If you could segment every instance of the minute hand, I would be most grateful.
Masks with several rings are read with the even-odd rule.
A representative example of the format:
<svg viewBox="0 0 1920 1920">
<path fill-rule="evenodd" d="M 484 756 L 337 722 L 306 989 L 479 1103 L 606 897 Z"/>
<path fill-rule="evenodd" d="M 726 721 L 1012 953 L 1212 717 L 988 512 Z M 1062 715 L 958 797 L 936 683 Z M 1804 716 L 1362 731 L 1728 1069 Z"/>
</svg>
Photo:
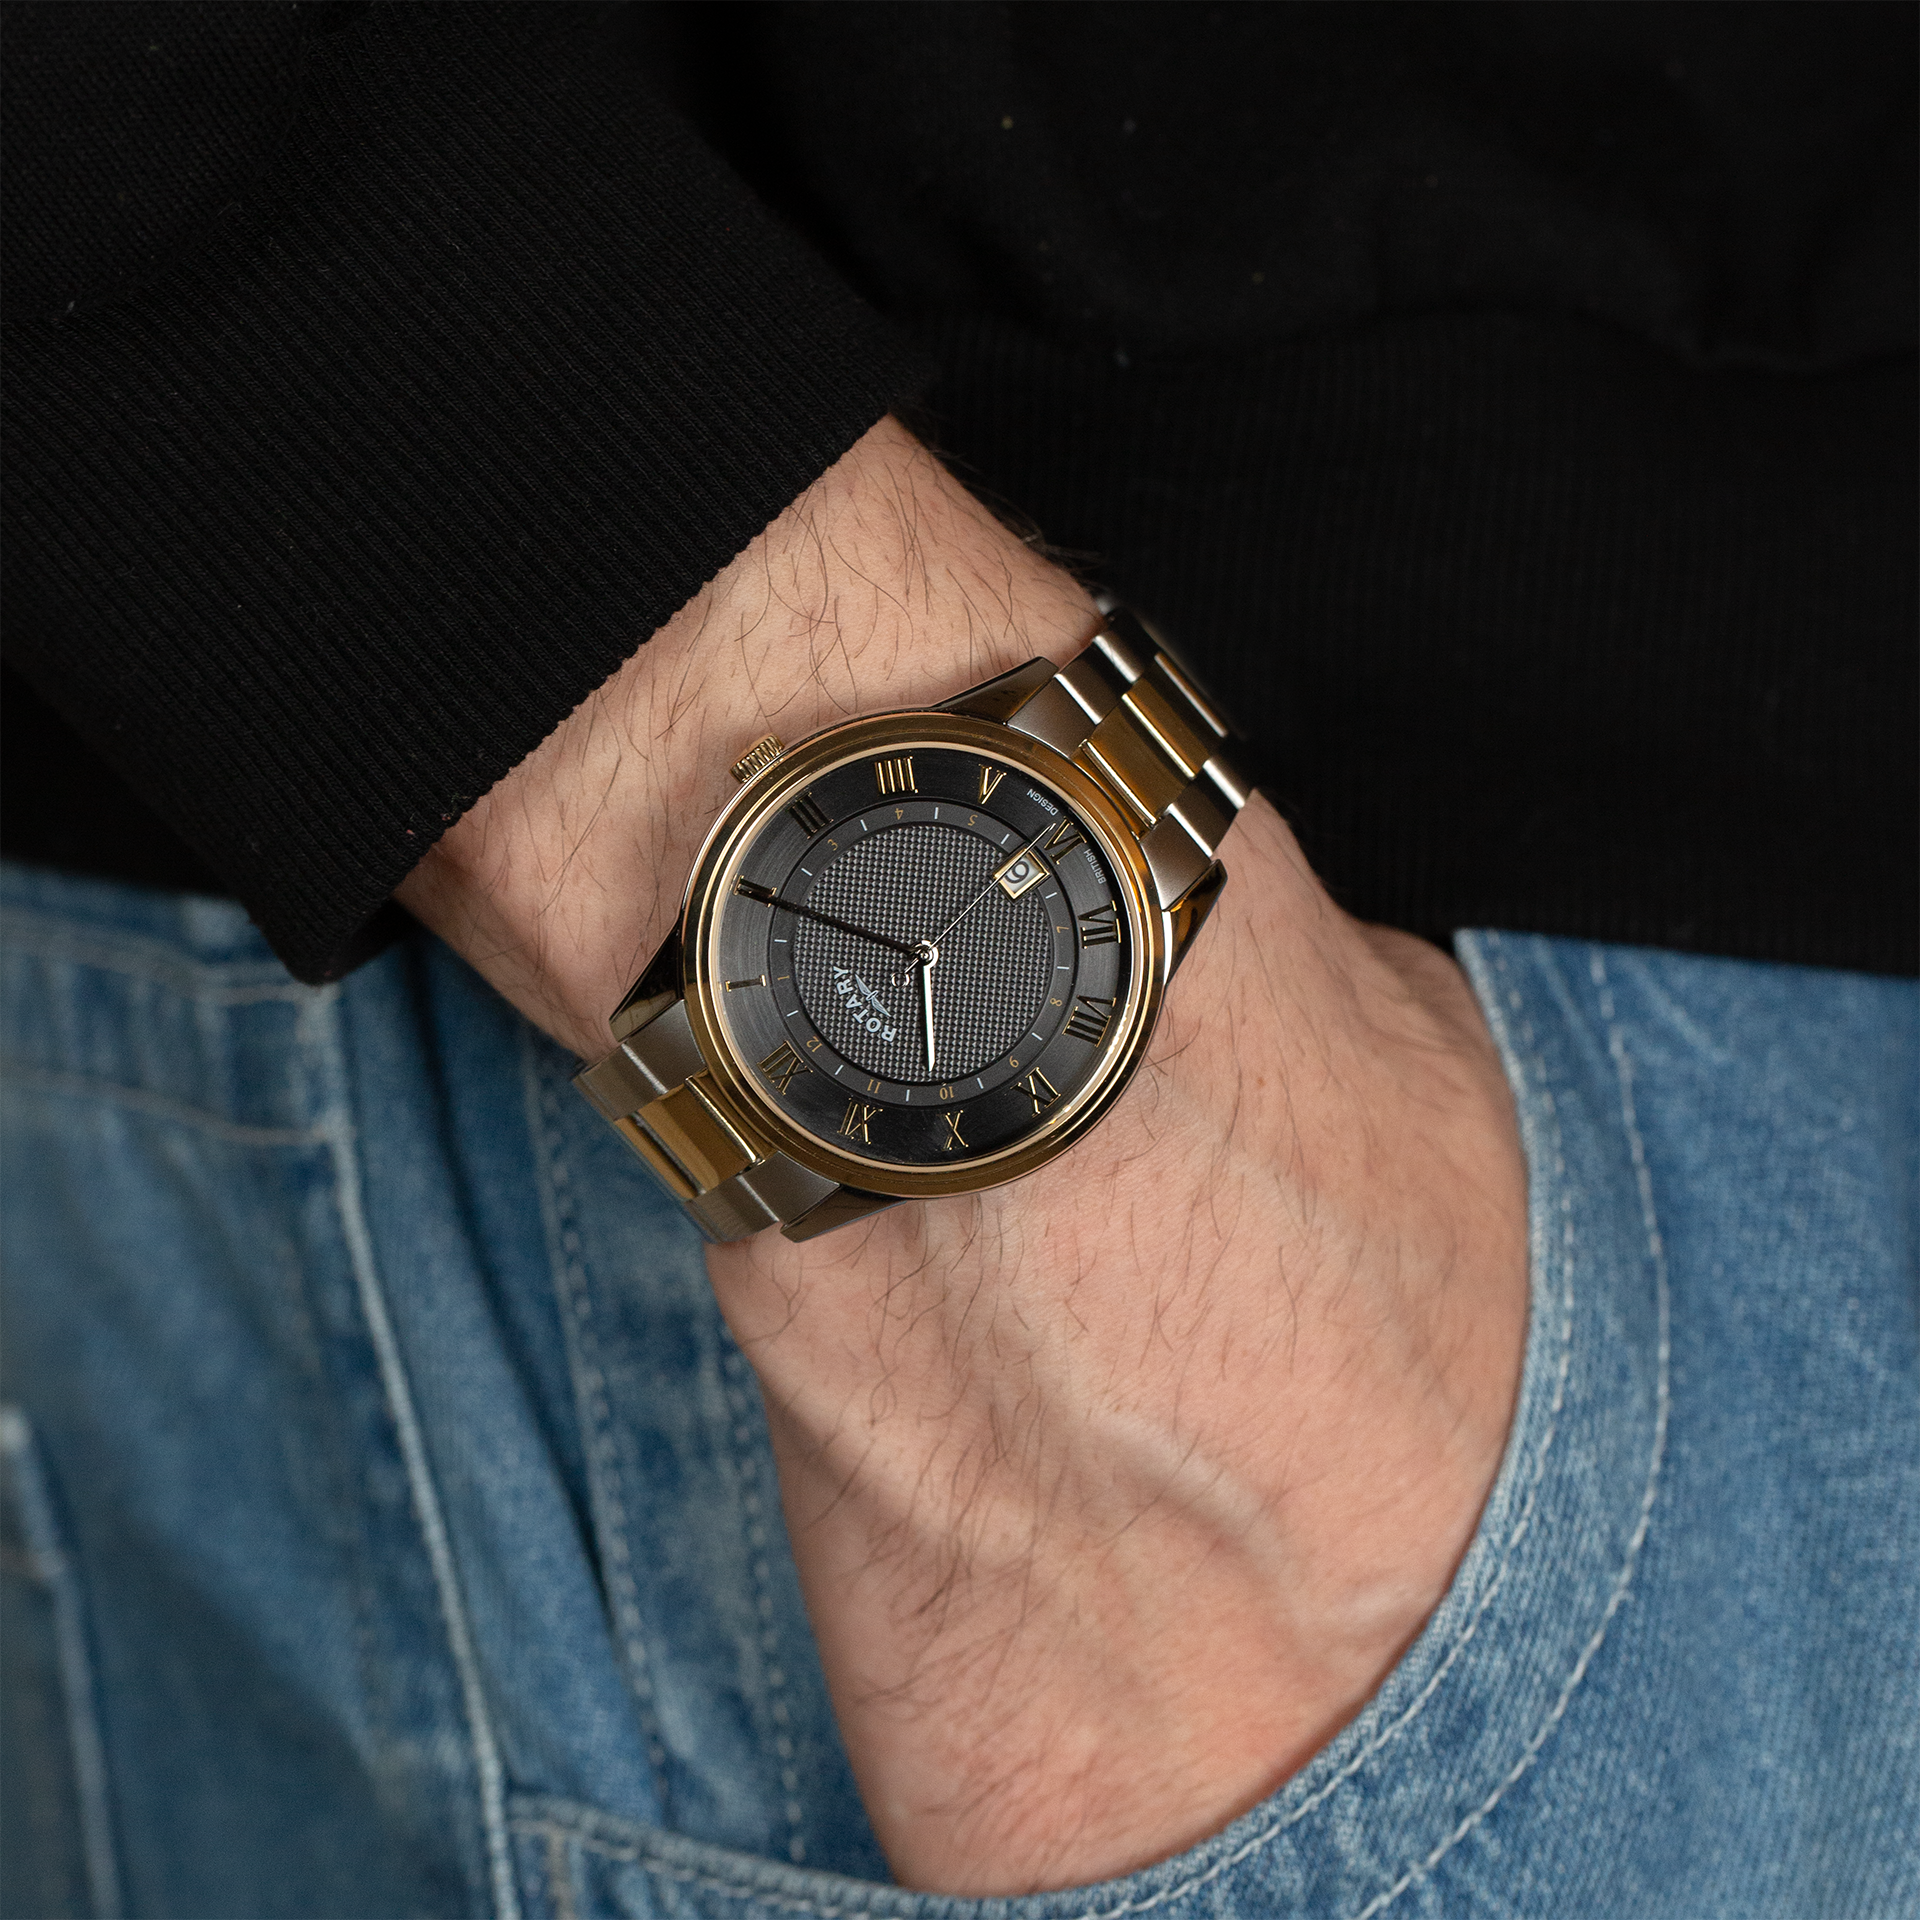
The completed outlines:
<svg viewBox="0 0 1920 1920">
<path fill-rule="evenodd" d="M 803 905 L 780 898 L 774 890 L 740 879 L 736 884 L 736 890 L 742 896 L 815 921 L 845 933 L 889 949 L 912 959 L 918 959 L 918 951 L 915 947 Z"/>
</svg>

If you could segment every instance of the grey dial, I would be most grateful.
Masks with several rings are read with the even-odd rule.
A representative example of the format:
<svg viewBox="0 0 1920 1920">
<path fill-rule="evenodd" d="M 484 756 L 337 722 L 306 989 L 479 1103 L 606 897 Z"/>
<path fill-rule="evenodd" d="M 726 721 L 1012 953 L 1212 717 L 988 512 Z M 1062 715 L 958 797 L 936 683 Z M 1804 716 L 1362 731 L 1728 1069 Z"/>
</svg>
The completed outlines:
<svg viewBox="0 0 1920 1920">
<path fill-rule="evenodd" d="M 827 1042 L 870 1075 L 917 1086 L 966 1078 L 1010 1052 L 1035 1021 L 1057 976 L 1047 901 L 1034 889 L 1012 898 L 992 878 L 1006 854 L 988 833 L 927 820 L 859 836 L 817 875 L 807 903 L 907 944 L 936 950 L 912 960 L 818 920 L 799 920 L 793 938 L 793 974 L 801 1001 Z M 929 1048 L 923 1000 L 930 992 L 934 1041 Z"/>
<path fill-rule="evenodd" d="M 1058 792 L 1027 770 L 968 751 L 928 748 L 834 766 L 767 820 L 744 850 L 717 931 L 723 1007 L 736 1055 L 784 1115 L 844 1153 L 909 1164 L 944 1165 L 1011 1147 L 1071 1107 L 1114 1059 L 1133 985 L 1134 933 L 1096 837 Z"/>
</svg>

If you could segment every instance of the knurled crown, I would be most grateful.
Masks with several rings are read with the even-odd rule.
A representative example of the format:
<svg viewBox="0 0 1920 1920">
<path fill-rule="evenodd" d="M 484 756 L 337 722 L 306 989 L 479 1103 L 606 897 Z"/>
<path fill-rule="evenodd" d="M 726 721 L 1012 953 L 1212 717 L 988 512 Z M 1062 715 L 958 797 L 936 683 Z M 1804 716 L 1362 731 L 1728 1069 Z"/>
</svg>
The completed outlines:
<svg viewBox="0 0 1920 1920">
<path fill-rule="evenodd" d="M 783 742 L 775 735 L 769 734 L 754 744 L 730 769 L 733 778 L 743 786 L 787 751 Z"/>
</svg>

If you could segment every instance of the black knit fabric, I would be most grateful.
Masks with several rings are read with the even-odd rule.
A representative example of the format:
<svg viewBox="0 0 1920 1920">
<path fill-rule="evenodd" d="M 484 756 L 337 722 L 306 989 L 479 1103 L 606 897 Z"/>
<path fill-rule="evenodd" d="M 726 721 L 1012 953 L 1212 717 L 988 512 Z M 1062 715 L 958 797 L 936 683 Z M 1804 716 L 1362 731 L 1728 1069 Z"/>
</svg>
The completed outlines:
<svg viewBox="0 0 1920 1920">
<path fill-rule="evenodd" d="M 355 958 L 360 930 L 429 844 L 889 407 L 914 369 L 898 338 L 769 219 L 596 29 L 569 7 L 383 7 L 309 23 L 299 8 L 163 6 L 10 9 L 9 217 L 17 223 L 8 322 L 9 657 L 251 909 L 297 975 L 324 979 Z M 155 150 L 173 162 L 118 246 L 66 234 L 105 213 Z"/>
<path fill-rule="evenodd" d="M 1820 964 L 1912 970 L 1917 954 L 1913 11 L 1903 7 L 1466 6 L 96 7 L 7 8 L 9 657 L 38 691 L 8 698 L 7 846 L 27 857 L 238 894 L 305 978 L 334 974 L 379 936 L 371 915 L 428 843 L 888 406 L 903 404 L 973 483 L 1170 624 L 1239 715 L 1317 865 L 1354 910 L 1432 935 L 1486 923 Z"/>
</svg>

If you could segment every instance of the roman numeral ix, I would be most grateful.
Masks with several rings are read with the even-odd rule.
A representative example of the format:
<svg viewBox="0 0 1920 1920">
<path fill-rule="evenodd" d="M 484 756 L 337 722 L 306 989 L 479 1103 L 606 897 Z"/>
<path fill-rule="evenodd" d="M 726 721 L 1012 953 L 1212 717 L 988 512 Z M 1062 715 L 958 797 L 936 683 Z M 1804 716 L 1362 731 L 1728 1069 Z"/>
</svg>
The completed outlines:
<svg viewBox="0 0 1920 1920">
<path fill-rule="evenodd" d="M 1037 1067 L 1016 1083 L 1028 1096 L 1032 1102 L 1034 1114 L 1039 1115 L 1056 1102 L 1059 1096 L 1058 1090 Z"/>
</svg>

